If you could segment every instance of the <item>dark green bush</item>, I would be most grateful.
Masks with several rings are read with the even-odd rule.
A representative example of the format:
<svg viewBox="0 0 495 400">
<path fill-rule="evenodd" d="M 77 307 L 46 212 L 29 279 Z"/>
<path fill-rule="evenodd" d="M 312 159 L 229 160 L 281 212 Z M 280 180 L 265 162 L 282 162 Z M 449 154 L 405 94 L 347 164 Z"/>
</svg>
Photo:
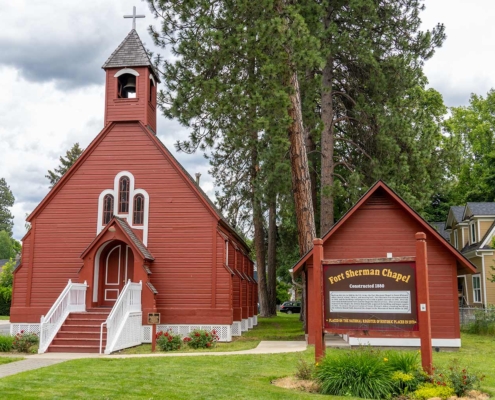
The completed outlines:
<svg viewBox="0 0 495 400">
<path fill-rule="evenodd" d="M 13 345 L 14 337 L 12 336 L 6 336 L 0 335 L 0 352 L 9 352 L 13 350 Z"/>
<path fill-rule="evenodd" d="M 321 388 L 322 393 L 326 394 L 344 396 L 352 396 L 370 399 L 377 399 L 389 397 L 395 391 L 394 384 L 392 380 L 392 370 L 388 362 L 388 358 L 378 351 L 367 348 L 361 348 L 361 349 L 344 353 L 330 354 L 323 359 L 316 368 L 315 377 Z"/>
</svg>

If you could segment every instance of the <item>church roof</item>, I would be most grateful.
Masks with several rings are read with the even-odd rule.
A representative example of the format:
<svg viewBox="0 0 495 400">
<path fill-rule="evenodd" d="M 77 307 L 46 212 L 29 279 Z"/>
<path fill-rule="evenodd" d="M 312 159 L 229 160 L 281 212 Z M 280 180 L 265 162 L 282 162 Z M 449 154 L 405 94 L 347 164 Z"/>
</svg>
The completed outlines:
<svg viewBox="0 0 495 400">
<path fill-rule="evenodd" d="M 117 222 L 129 237 L 144 257 L 146 259 L 154 261 L 154 257 L 151 254 L 147 248 L 137 236 L 136 236 L 131 228 L 125 220 L 119 217 L 115 216 L 114 217 Z"/>
<path fill-rule="evenodd" d="M 149 66 L 153 69 L 153 65 L 137 32 L 133 29 L 116 49 L 102 66 L 103 69 L 109 68 Z M 156 77 L 159 76 L 155 73 Z"/>
</svg>

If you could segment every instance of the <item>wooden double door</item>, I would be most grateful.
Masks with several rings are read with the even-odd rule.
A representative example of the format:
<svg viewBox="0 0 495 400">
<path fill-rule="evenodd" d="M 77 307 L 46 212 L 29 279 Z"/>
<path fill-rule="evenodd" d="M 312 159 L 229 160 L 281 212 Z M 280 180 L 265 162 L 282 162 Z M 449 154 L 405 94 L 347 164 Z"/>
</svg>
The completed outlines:
<svg viewBox="0 0 495 400">
<path fill-rule="evenodd" d="M 126 282 L 130 279 L 132 280 L 134 265 L 134 259 L 132 250 L 125 242 L 116 241 L 108 244 L 100 255 L 99 297 L 98 305 L 108 307 L 113 307 L 121 292 Z"/>
</svg>

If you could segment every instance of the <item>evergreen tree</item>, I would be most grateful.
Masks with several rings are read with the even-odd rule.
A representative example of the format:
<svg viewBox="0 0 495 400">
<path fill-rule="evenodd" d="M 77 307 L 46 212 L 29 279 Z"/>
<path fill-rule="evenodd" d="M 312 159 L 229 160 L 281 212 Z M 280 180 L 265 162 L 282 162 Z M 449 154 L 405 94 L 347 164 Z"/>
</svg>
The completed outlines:
<svg viewBox="0 0 495 400">
<path fill-rule="evenodd" d="M 5 179 L 0 177 L 0 231 L 6 231 L 10 237 L 12 236 L 13 220 L 13 216 L 9 209 L 9 208 L 13 206 L 15 199 Z"/>
<path fill-rule="evenodd" d="M 79 143 L 75 143 L 72 148 L 67 151 L 65 157 L 63 156 L 59 157 L 60 165 L 52 171 L 53 170 L 48 170 L 48 175 L 45 176 L 50 182 L 50 188 L 52 188 L 70 168 L 77 160 L 84 150 L 80 148 Z"/>
<path fill-rule="evenodd" d="M 334 223 L 335 200 L 342 203 L 346 192 L 360 186 L 369 186 L 371 179 L 384 178 L 398 182 L 409 167 L 410 155 L 406 153 L 414 147 L 412 143 L 421 132 L 413 129 L 415 122 L 410 120 L 414 113 L 407 97 L 418 86 L 425 87 L 422 71 L 423 62 L 432 56 L 436 47 L 440 46 L 445 37 L 443 25 L 438 25 L 433 30 L 424 32 L 419 30 L 420 22 L 419 14 L 425 7 L 417 0 L 362 0 L 350 2 L 343 0 L 321 2 L 320 17 L 314 20 L 316 26 L 313 30 L 321 39 L 322 56 L 325 60 L 321 80 L 321 117 L 322 121 L 321 144 L 321 199 L 320 228 L 323 235 Z M 385 173 L 380 167 L 388 162 L 390 155 L 401 164 L 402 169 L 397 175 Z M 404 184 L 395 186 L 403 194 L 407 193 L 411 199 L 419 192 L 405 188 Z M 406 132 L 396 130 L 398 125 L 404 128 L 405 121 L 410 124 Z"/>
</svg>

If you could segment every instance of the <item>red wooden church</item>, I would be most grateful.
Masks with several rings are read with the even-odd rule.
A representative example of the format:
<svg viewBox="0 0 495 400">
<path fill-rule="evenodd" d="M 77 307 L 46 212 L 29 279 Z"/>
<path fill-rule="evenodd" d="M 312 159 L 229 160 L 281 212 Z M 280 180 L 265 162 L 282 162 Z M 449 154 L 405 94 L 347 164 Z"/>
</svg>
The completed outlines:
<svg viewBox="0 0 495 400">
<path fill-rule="evenodd" d="M 253 277 L 253 263 L 248 256 L 249 248 L 229 225 L 203 191 L 160 141 L 156 134 L 156 90 L 159 78 L 150 61 L 137 32 L 133 29 L 103 65 L 106 75 L 106 86 L 104 127 L 72 167 L 53 188 L 27 219 L 32 227 L 23 239 L 22 262 L 15 272 L 11 314 L 12 334 L 22 330 L 40 333 L 40 352 L 55 351 L 109 352 L 150 341 L 152 329 L 148 322 L 148 313 L 160 313 L 159 330 L 171 329 L 184 335 L 194 328 L 216 329 L 221 341 L 230 341 L 232 336 L 238 335 L 257 324 L 257 284 Z"/>
<path fill-rule="evenodd" d="M 331 265 L 331 260 L 374 259 L 416 257 L 416 247 L 415 233 L 422 232 L 426 233 L 432 344 L 436 347 L 457 348 L 461 346 L 459 317 L 457 275 L 476 273 L 476 269 L 469 261 L 383 182 L 379 181 L 323 236 L 323 258 Z M 404 347 L 410 346 L 419 347 L 420 343 L 418 330 L 408 330 L 399 325 L 390 330 L 370 330 L 364 324 L 361 329 L 349 327 L 342 336 L 351 345 L 397 346 Z M 308 299 L 306 312 L 309 320 L 318 320 L 318 318 L 310 318 L 310 314 L 314 312 L 314 292 L 321 289 L 314 287 L 313 249 L 298 261 L 293 270 L 295 275 L 306 273 Z M 315 339 L 309 331 L 308 343 L 315 343 Z M 353 287 L 350 280 L 345 280 L 346 287 Z M 363 277 L 362 283 L 367 283 L 367 277 Z M 325 292 L 324 302 L 329 302 Z M 350 276 L 354 275 L 351 268 Z M 364 265 L 353 268 L 359 269 Z"/>
</svg>

